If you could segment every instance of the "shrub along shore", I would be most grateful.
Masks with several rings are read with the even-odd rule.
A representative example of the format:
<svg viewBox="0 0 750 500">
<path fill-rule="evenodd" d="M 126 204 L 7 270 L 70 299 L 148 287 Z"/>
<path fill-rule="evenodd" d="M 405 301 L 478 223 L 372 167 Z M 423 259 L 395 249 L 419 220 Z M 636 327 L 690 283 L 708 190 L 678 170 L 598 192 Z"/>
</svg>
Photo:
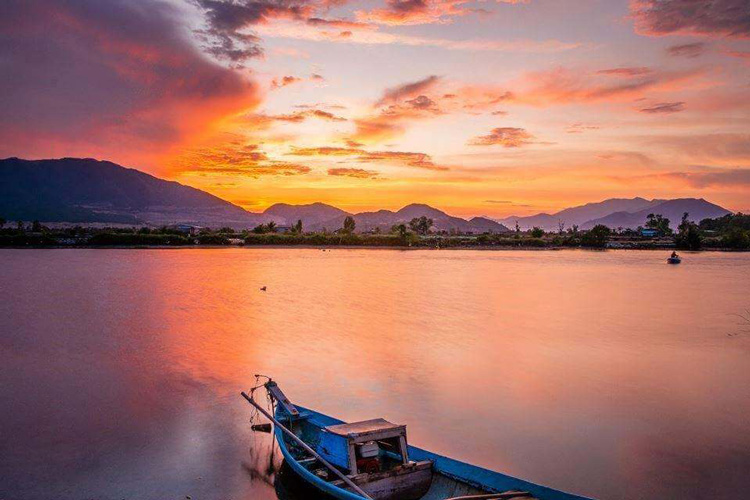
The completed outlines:
<svg viewBox="0 0 750 500">
<path fill-rule="evenodd" d="M 183 226 L 152 228 L 147 227 L 117 228 L 70 227 L 64 228 L 47 227 L 39 222 L 7 224 L 0 219 L 0 247 L 26 248 L 53 247 L 186 247 L 205 246 L 344 247 L 433 248 L 495 248 L 499 249 L 528 248 L 548 249 L 565 248 L 680 249 L 698 250 L 703 249 L 750 250 L 750 215 L 736 214 L 714 219 L 707 219 L 698 224 L 689 222 L 685 216 L 676 232 L 669 230 L 669 222 L 659 216 L 650 218 L 646 228 L 615 230 L 599 225 L 585 232 L 574 227 L 565 231 L 545 232 L 538 227 L 524 232 L 519 230 L 496 234 L 457 234 L 430 231 L 433 221 L 417 219 L 408 225 L 399 224 L 386 233 L 377 232 L 357 233 L 352 220 L 336 232 L 304 232 L 300 221 L 286 232 L 280 232 L 273 223 L 242 231 L 229 228 L 212 229 Z"/>
</svg>

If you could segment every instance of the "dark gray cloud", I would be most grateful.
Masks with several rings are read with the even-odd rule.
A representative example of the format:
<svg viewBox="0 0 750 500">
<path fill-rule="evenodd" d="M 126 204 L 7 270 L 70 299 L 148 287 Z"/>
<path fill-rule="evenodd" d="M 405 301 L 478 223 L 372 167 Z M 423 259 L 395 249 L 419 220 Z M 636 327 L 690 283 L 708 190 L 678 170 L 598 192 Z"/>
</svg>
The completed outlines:
<svg viewBox="0 0 750 500">
<path fill-rule="evenodd" d="M 635 22 L 635 29 L 640 34 L 654 36 L 673 35 L 696 35 L 718 37 L 750 38 L 750 7 L 747 0 L 630 0 L 630 10 Z"/>
<path fill-rule="evenodd" d="M 214 57 L 240 63 L 249 59 L 262 56 L 263 50 L 257 37 L 242 31 L 256 25 L 265 23 L 273 19 L 282 18 L 303 20 L 314 12 L 314 6 L 310 0 L 263 0 L 259 1 L 243 0 L 195 0 L 198 6 L 202 8 L 205 14 L 208 27 L 197 32 L 205 37 L 205 49 Z"/>
<path fill-rule="evenodd" d="M 420 80 L 400 85 L 386 90 L 381 98 L 376 105 L 380 106 L 384 104 L 398 102 L 406 98 L 412 98 L 433 87 L 440 80 L 440 76 L 432 75 Z"/>
<path fill-rule="evenodd" d="M 652 114 L 669 114 L 684 111 L 685 102 L 666 102 L 654 104 L 654 105 L 649 107 L 640 109 L 641 112 Z"/>
<path fill-rule="evenodd" d="M 667 48 L 667 52 L 670 56 L 679 57 L 696 58 L 703 54 L 706 48 L 706 44 L 702 42 L 694 42 L 696 43 L 680 44 L 671 46 Z"/>
<path fill-rule="evenodd" d="M 3 0 L 0 5 L 0 151 L 4 154 L 32 155 L 49 154 L 50 148 L 60 146 L 55 151 L 69 151 L 68 144 L 85 141 L 89 144 L 118 144 L 138 148 L 178 141 L 186 129 L 231 108 L 257 100 L 256 87 L 236 72 L 208 61 L 187 37 L 182 22 L 183 13 L 171 4 L 155 0 L 55 0 Z"/>
</svg>

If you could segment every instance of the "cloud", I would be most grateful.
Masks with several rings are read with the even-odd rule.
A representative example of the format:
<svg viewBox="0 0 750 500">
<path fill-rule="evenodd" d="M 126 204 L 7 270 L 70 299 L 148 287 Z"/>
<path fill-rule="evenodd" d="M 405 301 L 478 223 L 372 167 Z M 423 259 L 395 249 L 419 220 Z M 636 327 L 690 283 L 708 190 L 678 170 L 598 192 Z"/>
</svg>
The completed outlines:
<svg viewBox="0 0 750 500">
<path fill-rule="evenodd" d="M 468 145 L 481 146 L 500 145 L 506 148 L 516 148 L 531 144 L 533 143 L 534 136 L 522 128 L 510 127 L 500 127 L 494 129 L 487 135 L 483 136 L 479 136 L 469 141 Z"/>
<path fill-rule="evenodd" d="M 750 60 L 750 51 L 725 50 L 724 49 L 723 53 L 730 56 L 747 60 Z"/>
<path fill-rule="evenodd" d="M 601 127 L 593 125 L 588 125 L 583 123 L 577 122 L 572 124 L 566 128 L 566 133 L 573 134 L 582 133 L 589 130 L 597 130 Z"/>
<path fill-rule="evenodd" d="M 644 92 L 657 92 L 676 91 L 706 75 L 707 70 L 702 68 L 679 71 L 657 71 L 636 75 L 629 72 L 624 75 L 616 73 L 594 73 L 562 67 L 549 70 L 528 73 L 512 85 L 519 89 L 514 92 L 513 101 L 517 103 L 536 105 L 566 104 L 580 102 L 587 103 L 604 101 L 609 102 L 627 100 L 642 97 Z"/>
<path fill-rule="evenodd" d="M 357 156 L 366 152 L 361 149 L 346 147 L 315 147 L 313 148 L 293 148 L 289 154 L 296 156 Z"/>
<path fill-rule="evenodd" d="M 379 175 L 379 173 L 375 171 L 358 168 L 345 168 L 331 168 L 327 170 L 328 175 L 333 176 L 340 176 L 356 178 L 361 179 L 368 179 L 377 178 Z"/>
<path fill-rule="evenodd" d="M 411 167 L 422 168 L 422 169 L 444 171 L 449 169 L 447 167 L 435 165 L 430 156 L 424 153 L 403 152 L 383 151 L 375 151 L 373 152 L 367 152 L 359 156 L 359 161 L 370 162 L 376 162 L 380 161 L 401 163 Z"/>
<path fill-rule="evenodd" d="M 238 73 L 207 60 L 184 34 L 183 12 L 173 5 L 153 0 L 144 0 L 137 3 L 126 0 L 89 0 L 50 2 L 39 0 L 4 0 L 0 5 L 0 73 L 6 76 L 0 79 L 0 153 L 27 156 L 104 156 L 123 162 L 139 162 L 204 131 L 222 117 L 256 106 L 260 98 L 257 86 Z"/>
<path fill-rule="evenodd" d="M 703 54 L 706 48 L 706 44 L 703 42 L 697 42 L 693 43 L 681 44 L 671 46 L 666 49 L 669 56 L 676 57 L 697 58 Z"/>
<path fill-rule="evenodd" d="M 284 76 L 281 78 L 274 78 L 271 83 L 272 88 L 276 89 L 284 87 L 303 81 L 303 79 L 298 77 L 290 76 Z"/>
<path fill-rule="evenodd" d="M 201 148 L 186 152 L 175 166 L 180 172 L 197 174 L 205 176 L 218 175 L 236 175 L 255 178 L 263 176 L 287 176 L 307 174 L 311 171 L 310 167 L 291 162 L 277 161 L 269 158 L 266 153 L 259 149 L 259 144 L 246 144 L 240 140 L 233 140 L 211 147 Z"/>
<path fill-rule="evenodd" d="M 750 189 L 750 168 L 732 168 L 704 167 L 703 171 L 683 172 L 669 172 L 624 178 L 617 178 L 623 182 L 631 183 L 635 180 L 641 180 L 650 182 L 659 181 L 657 182 L 672 181 L 677 182 L 691 188 L 698 189 L 703 189 L 716 187 L 725 188 L 737 188 Z"/>
<path fill-rule="evenodd" d="M 532 205 L 515 203 L 515 202 L 507 200 L 484 200 L 484 203 L 495 204 L 507 205 L 511 205 L 515 207 L 523 208 L 527 208 L 532 207 Z"/>
<path fill-rule="evenodd" d="M 674 135 L 661 136 L 657 135 L 649 135 L 643 138 L 646 145 L 667 150 L 669 154 L 677 157 L 681 155 L 685 157 L 691 162 L 725 166 L 746 165 L 750 164 L 750 135 L 737 133 L 717 133 L 713 134 L 691 134 L 674 136 Z"/>
<path fill-rule="evenodd" d="M 273 23 L 254 25 L 255 33 L 268 37 L 272 37 L 321 42 L 373 45 L 400 45 L 420 47 L 434 47 L 450 50 L 503 52 L 512 53 L 556 53 L 581 47 L 585 44 L 574 42 L 566 42 L 554 39 L 542 40 L 519 39 L 513 40 L 479 39 L 468 39 L 456 40 L 441 38 L 433 38 L 397 33 L 377 31 L 377 26 L 365 28 L 341 30 L 336 28 L 326 29 L 304 23 L 279 19 Z"/>
<path fill-rule="evenodd" d="M 652 114 L 669 114 L 683 111 L 684 109 L 685 102 L 664 102 L 662 103 L 658 103 L 652 106 L 645 108 L 640 109 L 641 112 Z"/>
<path fill-rule="evenodd" d="M 348 121 L 347 119 L 333 114 L 329 112 L 317 109 L 310 109 L 289 114 L 281 115 L 270 115 L 271 119 L 279 121 L 299 123 L 304 121 L 308 118 L 315 118 L 327 121 L 338 122 Z"/>
<path fill-rule="evenodd" d="M 208 53 L 219 59 L 227 59 L 234 62 L 243 62 L 249 59 L 263 56 L 263 49 L 259 46 L 260 39 L 253 35 L 249 35 L 241 30 L 247 27 L 265 23 L 273 19 L 303 19 L 314 12 L 315 7 L 312 3 L 305 0 L 241 0 L 237 1 L 229 0 L 195 0 L 196 4 L 204 10 L 208 28 L 196 32 L 203 36 L 204 46 Z"/>
<path fill-rule="evenodd" d="M 376 106 L 381 106 L 385 104 L 397 102 L 407 98 L 412 98 L 432 88 L 440 81 L 440 76 L 432 75 L 423 79 L 413 82 L 402 84 L 392 88 L 386 89 L 379 101 L 376 104 Z"/>
<path fill-rule="evenodd" d="M 630 11 L 635 23 L 635 29 L 638 34 L 650 36 L 681 35 L 695 35 L 720 38 L 727 37 L 746 39 L 750 38 L 750 11 L 746 0 L 630 0 Z"/>
<path fill-rule="evenodd" d="M 356 11 L 357 19 L 375 23 L 395 26 L 437 23 L 448 23 L 453 17 L 463 16 L 474 13 L 483 14 L 491 13 L 486 10 L 468 6 L 469 0 L 386 0 L 386 7 L 367 11 Z M 500 3 L 516 4 L 528 2 L 525 0 L 496 0 Z"/>
<path fill-rule="evenodd" d="M 327 19 L 315 17 L 306 20 L 306 24 L 316 27 L 329 28 L 333 28 L 345 30 L 374 30 L 378 28 L 370 23 L 365 23 L 356 21 L 352 21 L 344 19 Z"/>
<path fill-rule="evenodd" d="M 621 67 L 619 68 L 614 68 L 601 70 L 597 71 L 597 74 L 612 75 L 632 77 L 633 76 L 639 76 L 648 74 L 652 73 L 651 68 L 645 67 Z"/>
<path fill-rule="evenodd" d="M 316 147 L 314 148 L 293 148 L 288 154 L 295 156 L 332 156 L 353 157 L 356 161 L 369 163 L 372 162 L 378 162 L 396 164 L 423 169 L 441 171 L 449 170 L 443 166 L 437 165 L 433 162 L 430 156 L 424 153 L 412 152 L 382 151 L 370 151 L 355 147 Z"/>
</svg>

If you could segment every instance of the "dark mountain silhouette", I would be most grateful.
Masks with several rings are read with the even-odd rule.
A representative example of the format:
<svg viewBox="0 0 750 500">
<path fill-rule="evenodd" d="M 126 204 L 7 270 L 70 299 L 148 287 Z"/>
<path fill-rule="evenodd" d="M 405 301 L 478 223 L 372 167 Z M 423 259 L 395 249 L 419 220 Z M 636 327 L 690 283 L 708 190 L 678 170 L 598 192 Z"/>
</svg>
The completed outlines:
<svg viewBox="0 0 750 500">
<path fill-rule="evenodd" d="M 301 205 L 292 205 L 284 203 L 277 203 L 267 208 L 263 213 L 267 215 L 282 219 L 288 224 L 293 224 L 298 220 L 302 220 L 305 227 L 336 218 L 341 216 L 342 220 L 348 213 L 338 208 L 322 203 L 318 202 L 313 204 Z"/>
<path fill-rule="evenodd" d="M 614 198 L 565 209 L 553 214 L 543 213 L 525 217 L 517 217 L 513 216 L 505 218 L 498 221 L 514 229 L 517 220 L 522 231 L 536 226 L 548 231 L 554 231 L 558 230 L 560 222 L 564 223 L 566 228 L 576 225 L 581 226 L 589 221 L 601 218 L 616 212 L 633 212 L 657 205 L 665 200 L 647 200 L 643 198 L 638 197 L 630 199 Z"/>
<path fill-rule="evenodd" d="M 660 200 L 658 204 L 649 207 L 645 209 L 634 212 L 621 211 L 610 214 L 604 217 L 589 221 L 582 225 L 581 229 L 589 229 L 597 224 L 602 224 L 612 228 L 635 228 L 645 225 L 649 213 L 659 214 L 669 219 L 671 228 L 676 229 L 679 224 L 684 213 L 689 213 L 689 220 L 699 222 L 703 219 L 720 217 L 732 212 L 703 199 L 685 198 L 664 201 Z"/>
<path fill-rule="evenodd" d="M 483 218 L 476 218 L 469 221 L 465 219 L 448 215 L 444 212 L 424 204 L 410 204 L 395 212 L 387 210 L 382 210 L 374 212 L 365 212 L 357 214 L 341 214 L 328 220 L 316 222 L 308 225 L 303 217 L 303 226 L 311 230 L 335 230 L 342 227 L 344 218 L 348 215 L 353 216 L 358 232 L 366 232 L 378 229 L 385 232 L 389 231 L 394 224 L 408 224 L 412 219 L 424 216 L 433 220 L 433 230 L 440 231 L 455 231 L 465 233 L 477 233 L 491 232 L 498 233 L 508 231 L 507 227 L 489 219 Z"/>
<path fill-rule="evenodd" d="M 142 172 L 105 161 L 69 158 L 31 161 L 14 158 L 0 160 L 0 215 L 8 220 L 38 220 L 46 222 L 148 224 L 156 225 L 182 223 L 203 226 L 218 226 L 253 227 L 263 218 L 259 215 L 248 212 L 242 208 L 203 191 L 171 181 L 162 180 Z"/>
<path fill-rule="evenodd" d="M 277 204 L 270 207 L 262 214 L 249 212 L 238 206 L 203 191 L 171 181 L 162 180 L 134 169 L 126 168 L 110 162 L 87 159 L 24 160 L 16 158 L 0 159 L 0 216 L 8 220 L 38 220 L 43 222 L 94 223 L 141 225 L 189 224 L 212 227 L 229 226 L 239 229 L 249 228 L 272 220 L 280 225 L 292 225 L 301 219 L 306 231 L 336 230 L 342 227 L 345 217 L 354 216 L 357 232 L 380 230 L 386 232 L 395 224 L 408 224 L 411 219 L 424 216 L 433 219 L 433 229 L 439 231 L 455 231 L 463 233 L 505 232 L 518 221 L 522 229 L 538 226 L 550 231 L 557 230 L 561 220 L 567 228 L 575 224 L 585 230 L 597 224 L 604 224 L 614 228 L 643 226 L 649 213 L 661 214 L 669 219 L 675 228 L 685 211 L 693 221 L 722 216 L 731 212 L 704 199 L 648 200 L 642 198 L 606 200 L 566 209 L 554 214 L 539 214 L 529 217 L 509 217 L 498 222 L 486 217 L 475 217 L 469 220 L 449 215 L 442 211 L 424 204 L 410 204 L 397 211 L 383 210 L 353 214 L 324 203 L 303 205 Z"/>
</svg>

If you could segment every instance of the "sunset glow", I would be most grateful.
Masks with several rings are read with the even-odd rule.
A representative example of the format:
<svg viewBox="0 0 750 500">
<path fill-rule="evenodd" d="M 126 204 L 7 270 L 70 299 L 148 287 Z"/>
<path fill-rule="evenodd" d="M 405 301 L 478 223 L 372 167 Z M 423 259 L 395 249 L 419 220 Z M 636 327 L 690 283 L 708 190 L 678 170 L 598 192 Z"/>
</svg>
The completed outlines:
<svg viewBox="0 0 750 500">
<path fill-rule="evenodd" d="M 7 0 L 0 5 L 0 157 L 46 158 L 70 156 L 106 159 L 205 190 L 255 212 L 275 203 L 326 202 L 352 212 L 426 203 L 458 216 L 530 214 L 613 197 L 704 198 L 733 210 L 750 211 L 750 17 L 746 0 L 602 0 L 395 0 L 375 1 L 307 0 L 77 1 Z"/>
</svg>

